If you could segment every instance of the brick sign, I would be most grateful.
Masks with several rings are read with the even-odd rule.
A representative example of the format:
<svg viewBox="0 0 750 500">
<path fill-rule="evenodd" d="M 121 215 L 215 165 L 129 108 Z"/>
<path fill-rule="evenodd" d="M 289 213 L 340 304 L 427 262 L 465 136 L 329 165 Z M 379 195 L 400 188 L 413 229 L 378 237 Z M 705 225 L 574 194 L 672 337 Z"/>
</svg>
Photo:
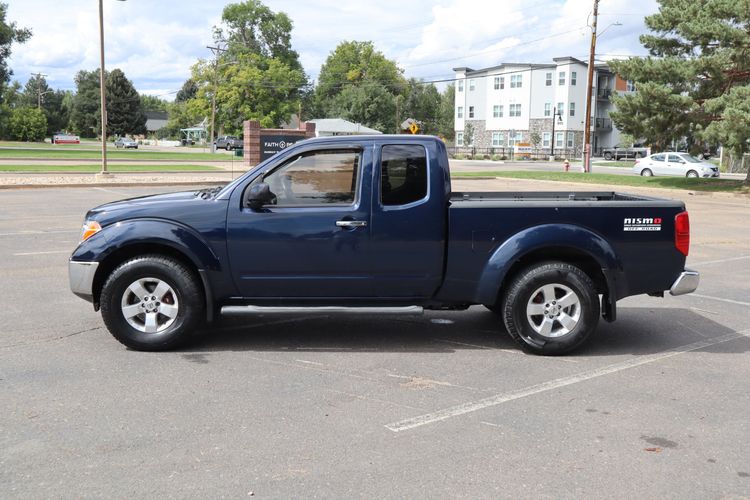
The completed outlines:
<svg viewBox="0 0 750 500">
<path fill-rule="evenodd" d="M 303 140 L 307 137 L 296 135 L 272 135 L 261 135 L 260 139 L 261 141 L 261 162 L 271 157 L 277 153 L 294 144 L 299 141 Z"/>
</svg>

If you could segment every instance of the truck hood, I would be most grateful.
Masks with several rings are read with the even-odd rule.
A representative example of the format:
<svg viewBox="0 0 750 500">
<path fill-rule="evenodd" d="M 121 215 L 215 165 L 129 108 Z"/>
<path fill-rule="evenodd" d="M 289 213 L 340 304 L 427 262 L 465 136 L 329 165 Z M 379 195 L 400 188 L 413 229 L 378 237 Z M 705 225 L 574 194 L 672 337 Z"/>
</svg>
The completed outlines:
<svg viewBox="0 0 750 500">
<path fill-rule="evenodd" d="M 122 220 L 145 217 L 173 218 L 185 211 L 193 211 L 196 205 L 202 205 L 213 198 L 218 189 L 207 188 L 203 190 L 178 192 L 130 198 L 101 205 L 88 211 L 86 215 L 86 220 L 99 222 L 103 226 Z"/>
</svg>

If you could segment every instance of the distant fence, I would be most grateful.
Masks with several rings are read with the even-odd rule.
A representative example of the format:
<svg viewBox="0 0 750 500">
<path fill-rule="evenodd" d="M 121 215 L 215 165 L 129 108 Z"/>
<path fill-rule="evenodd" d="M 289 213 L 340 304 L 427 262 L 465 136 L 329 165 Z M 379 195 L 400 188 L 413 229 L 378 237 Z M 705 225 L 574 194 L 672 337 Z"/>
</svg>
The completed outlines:
<svg viewBox="0 0 750 500">
<path fill-rule="evenodd" d="M 540 160 L 548 160 L 551 155 L 551 148 L 538 148 L 532 149 L 530 153 L 516 153 L 512 147 L 474 148 L 476 147 L 453 147 L 447 147 L 448 155 L 453 158 L 480 159 L 493 160 L 497 161 L 521 159 Z M 554 157 L 560 159 L 581 159 L 581 148 L 556 148 L 554 150 Z"/>
<path fill-rule="evenodd" d="M 741 157 L 735 158 L 734 156 L 730 156 L 725 162 L 727 166 L 727 173 L 747 173 L 750 166 L 750 154 L 745 154 Z"/>
</svg>

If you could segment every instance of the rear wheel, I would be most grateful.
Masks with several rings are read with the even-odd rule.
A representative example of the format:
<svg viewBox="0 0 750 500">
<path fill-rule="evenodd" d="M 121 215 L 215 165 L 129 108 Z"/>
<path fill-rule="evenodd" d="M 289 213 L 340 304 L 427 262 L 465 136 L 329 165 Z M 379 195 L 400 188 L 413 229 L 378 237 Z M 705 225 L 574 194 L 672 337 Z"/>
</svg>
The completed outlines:
<svg viewBox="0 0 750 500">
<path fill-rule="evenodd" d="M 522 347 L 529 352 L 542 355 L 556 355 L 568 353 L 583 344 L 594 332 L 598 324 L 600 309 L 598 297 L 593 281 L 578 267 L 563 262 L 548 262 L 532 266 L 523 271 L 513 280 L 504 297 L 502 305 L 504 323 L 511 337 Z"/>
<path fill-rule="evenodd" d="M 653 172 L 650 169 L 646 168 L 641 171 L 641 176 L 648 177 L 649 177 L 653 176 Z"/>
<path fill-rule="evenodd" d="M 689 178 L 698 178 L 699 176 L 697 172 L 693 170 L 689 170 L 691 171 L 688 171 L 686 177 Z"/>
<path fill-rule="evenodd" d="M 607 160 L 611 160 L 612 158 L 612 154 L 609 152 L 605 152 L 604 155 L 604 159 Z"/>
<path fill-rule="evenodd" d="M 204 305 L 199 282 L 193 272 L 177 260 L 158 255 L 146 255 L 128 260 L 115 269 L 105 282 L 100 298 L 102 317 L 110 333 L 120 342 L 130 348 L 143 351 L 158 351 L 174 348 L 188 340 L 204 317 Z"/>
</svg>

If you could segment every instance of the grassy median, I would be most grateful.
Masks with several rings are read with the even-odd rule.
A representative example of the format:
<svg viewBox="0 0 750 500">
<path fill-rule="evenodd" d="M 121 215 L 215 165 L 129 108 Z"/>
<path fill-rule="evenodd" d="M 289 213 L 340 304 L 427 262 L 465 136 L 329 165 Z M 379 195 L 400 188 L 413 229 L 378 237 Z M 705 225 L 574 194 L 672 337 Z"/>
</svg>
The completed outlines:
<svg viewBox="0 0 750 500">
<path fill-rule="evenodd" d="M 496 177 L 566 182 L 590 184 L 598 184 L 676 189 L 715 192 L 729 192 L 746 193 L 750 192 L 742 180 L 722 179 L 690 179 L 679 177 L 647 177 L 592 173 L 588 174 L 568 172 L 503 171 L 487 171 L 483 172 L 463 172 L 453 173 L 452 176 L 457 178 L 476 177 Z"/>
<path fill-rule="evenodd" d="M 0 164 L 0 172 L 37 173 L 98 173 L 101 169 L 101 164 L 69 165 L 6 165 Z M 114 164 L 108 164 L 108 171 L 115 172 L 177 172 L 182 171 L 199 172 L 203 171 L 208 172 L 213 172 L 223 170 L 218 167 L 186 164 L 153 165 L 143 164 L 122 165 Z"/>
<path fill-rule="evenodd" d="M 87 159 L 97 159 L 101 157 L 101 151 L 97 149 L 62 149 L 68 146 L 60 146 L 51 147 L 13 148 L 0 148 L 0 159 L 22 158 L 46 160 Z M 110 159 L 148 161 L 172 160 L 187 161 L 221 161 L 228 162 L 233 160 L 231 155 L 220 153 L 215 154 L 194 152 L 187 153 L 140 150 L 119 150 L 109 145 L 107 155 Z"/>
</svg>

